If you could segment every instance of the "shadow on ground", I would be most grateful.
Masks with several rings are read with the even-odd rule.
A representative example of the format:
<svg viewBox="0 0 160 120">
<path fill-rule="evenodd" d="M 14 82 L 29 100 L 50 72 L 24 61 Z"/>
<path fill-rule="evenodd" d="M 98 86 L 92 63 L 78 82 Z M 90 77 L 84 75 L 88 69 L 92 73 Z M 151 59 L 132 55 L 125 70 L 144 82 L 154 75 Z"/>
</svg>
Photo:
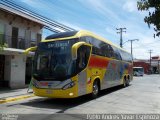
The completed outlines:
<svg viewBox="0 0 160 120">
<path fill-rule="evenodd" d="M 65 110 L 66 112 L 66 110 L 77 106 L 93 100 L 97 100 L 96 99 L 92 99 L 90 95 L 85 95 L 77 98 L 67 99 L 61 99 L 45 98 L 41 98 L 33 100 L 28 101 L 30 102 L 23 103 L 19 103 L 19 105 L 29 106 L 37 108 L 41 108 L 54 109 L 59 109 L 60 111 L 56 113 L 64 113 Z M 101 91 L 98 97 L 99 98 L 103 96 L 107 95 L 118 90 L 123 89 L 123 87 L 121 86 L 117 86 L 112 88 L 111 88 Z"/>
</svg>

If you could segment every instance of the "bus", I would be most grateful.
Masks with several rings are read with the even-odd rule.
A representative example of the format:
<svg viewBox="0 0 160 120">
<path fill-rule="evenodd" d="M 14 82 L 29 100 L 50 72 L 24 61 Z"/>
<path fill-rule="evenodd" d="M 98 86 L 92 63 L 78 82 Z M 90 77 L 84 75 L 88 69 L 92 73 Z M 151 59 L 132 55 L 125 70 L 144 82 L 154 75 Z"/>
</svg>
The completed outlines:
<svg viewBox="0 0 160 120">
<path fill-rule="evenodd" d="M 136 76 L 143 76 L 144 74 L 144 68 L 142 67 L 133 67 L 133 75 Z"/>
<path fill-rule="evenodd" d="M 33 62 L 33 73 L 31 82 L 33 86 L 32 88 L 35 95 L 37 96 L 55 98 L 73 98 L 84 95 L 89 94 L 94 98 L 96 98 L 101 90 L 120 85 L 123 85 L 124 87 L 128 86 L 133 77 L 132 72 L 133 63 L 131 54 L 107 40 L 97 35 L 85 30 L 76 31 L 64 32 L 51 35 L 42 40 L 37 46 L 26 49 L 25 53 L 27 54 L 31 51 L 35 51 L 35 54 Z"/>
</svg>

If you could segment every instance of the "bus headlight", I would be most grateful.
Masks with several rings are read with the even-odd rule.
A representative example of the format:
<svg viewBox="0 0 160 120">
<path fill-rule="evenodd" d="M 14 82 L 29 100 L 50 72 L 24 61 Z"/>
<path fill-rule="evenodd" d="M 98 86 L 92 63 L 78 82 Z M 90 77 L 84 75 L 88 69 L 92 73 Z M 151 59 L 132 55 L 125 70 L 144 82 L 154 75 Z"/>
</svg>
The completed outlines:
<svg viewBox="0 0 160 120">
<path fill-rule="evenodd" d="M 62 88 L 64 90 L 69 89 L 67 88 L 72 88 L 75 84 L 75 82 L 73 81 L 69 83 Z"/>
</svg>

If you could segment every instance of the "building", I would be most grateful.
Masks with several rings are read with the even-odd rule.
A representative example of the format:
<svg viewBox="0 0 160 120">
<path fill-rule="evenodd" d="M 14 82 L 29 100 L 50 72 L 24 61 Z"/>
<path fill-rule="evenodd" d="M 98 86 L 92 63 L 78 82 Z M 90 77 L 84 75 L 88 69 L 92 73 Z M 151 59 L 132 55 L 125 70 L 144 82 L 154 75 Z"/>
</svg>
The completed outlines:
<svg viewBox="0 0 160 120">
<path fill-rule="evenodd" d="M 144 69 L 144 73 L 147 74 L 153 73 L 154 74 L 160 73 L 160 56 L 155 56 L 151 57 L 151 66 L 150 64 L 150 60 L 145 60 L 135 59 L 133 62 L 133 66 L 136 67 L 143 67 Z"/>
<path fill-rule="evenodd" d="M 137 59 L 133 61 L 133 66 L 136 67 L 143 67 L 144 68 L 144 72 L 145 74 L 149 74 L 150 63 L 149 65 L 148 60 L 141 60 Z"/>
<path fill-rule="evenodd" d="M 52 21 L 48 19 L 33 12 L 27 10 L 7 0 L 1 0 L 0 3 L 0 43 L 3 44 L 7 45 L 7 48 L 3 48 L 3 50 L 0 50 L 0 87 L 21 88 L 25 87 L 26 85 L 30 83 L 31 77 L 32 60 L 31 55 L 28 56 L 24 55 L 24 50 L 29 47 L 37 45 L 41 39 L 42 35 L 42 28 L 46 28 L 54 32 L 70 31 L 75 29 L 73 29 L 68 27 L 54 21 Z M 1 45 L 0 48 L 2 48 Z"/>
<path fill-rule="evenodd" d="M 29 83 L 31 74 L 31 64 L 29 59 L 31 59 L 32 58 L 27 58 L 23 53 L 25 49 L 31 46 L 35 46 L 41 39 L 42 33 L 43 24 L 39 23 L 36 19 L 34 20 L 33 18 L 31 19 L 28 18 L 23 16 L 23 14 L 19 15 L 14 12 L 14 13 L 9 11 L 5 9 L 0 9 L 0 39 L 1 43 L 5 43 L 8 47 L 3 49 L 3 52 L 1 49 L 0 56 L 0 85 L 1 87 L 8 86 L 11 88 L 19 88 L 23 87 L 27 84 Z"/>
<path fill-rule="evenodd" d="M 159 66 L 160 62 L 160 56 L 153 56 L 151 59 L 151 67 L 152 73 L 160 73 L 160 64 Z"/>
</svg>

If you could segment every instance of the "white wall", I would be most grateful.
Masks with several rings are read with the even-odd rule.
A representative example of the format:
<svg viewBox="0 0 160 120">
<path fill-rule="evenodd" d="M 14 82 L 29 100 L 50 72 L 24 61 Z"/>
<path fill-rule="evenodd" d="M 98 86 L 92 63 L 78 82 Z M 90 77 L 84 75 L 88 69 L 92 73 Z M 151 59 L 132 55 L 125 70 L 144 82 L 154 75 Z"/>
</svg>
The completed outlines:
<svg viewBox="0 0 160 120">
<path fill-rule="evenodd" d="M 17 27 L 18 29 L 18 36 L 21 37 L 25 37 L 25 31 L 30 30 L 31 32 L 31 39 L 36 40 L 34 39 L 38 39 L 36 37 L 37 33 L 42 34 L 42 31 L 40 27 L 41 27 L 40 24 L 37 23 L 26 19 L 18 16 L 17 15 L 13 21 L 13 15 L 9 13 L 6 12 L 6 14 L 4 11 L 0 10 L 0 23 L 4 25 L 5 25 L 5 35 L 12 36 L 12 27 Z M 12 41 L 9 41 L 9 45 L 11 42 Z M 12 21 L 12 22 L 10 25 L 9 23 Z"/>
<path fill-rule="evenodd" d="M 5 61 L 4 74 L 4 79 L 5 81 L 9 81 L 11 76 L 11 56 L 7 55 L 5 55 Z"/>
<path fill-rule="evenodd" d="M 4 30 L 4 34 L 11 37 L 12 35 L 12 27 L 17 27 L 19 29 L 18 34 L 19 37 L 25 38 L 25 34 L 27 30 L 30 30 L 31 32 L 31 39 L 37 39 L 37 33 L 42 34 L 41 25 L 33 21 L 31 21 L 25 18 L 20 17 L 4 11 L 0 10 L 0 23 L 4 25 L 5 26 Z M 25 79 L 26 61 L 26 57 L 23 55 L 5 55 L 5 64 L 4 77 L 5 81 L 9 81 L 9 86 L 12 88 L 21 88 L 25 86 Z M 11 45 L 11 39 L 9 39 L 10 41 L 8 41 L 9 46 Z"/>
<path fill-rule="evenodd" d="M 14 55 L 16 56 L 12 56 L 11 61 L 11 68 L 10 81 L 9 83 L 11 88 L 21 88 L 25 86 L 25 75 L 26 61 L 26 57 L 22 55 Z"/>
</svg>

